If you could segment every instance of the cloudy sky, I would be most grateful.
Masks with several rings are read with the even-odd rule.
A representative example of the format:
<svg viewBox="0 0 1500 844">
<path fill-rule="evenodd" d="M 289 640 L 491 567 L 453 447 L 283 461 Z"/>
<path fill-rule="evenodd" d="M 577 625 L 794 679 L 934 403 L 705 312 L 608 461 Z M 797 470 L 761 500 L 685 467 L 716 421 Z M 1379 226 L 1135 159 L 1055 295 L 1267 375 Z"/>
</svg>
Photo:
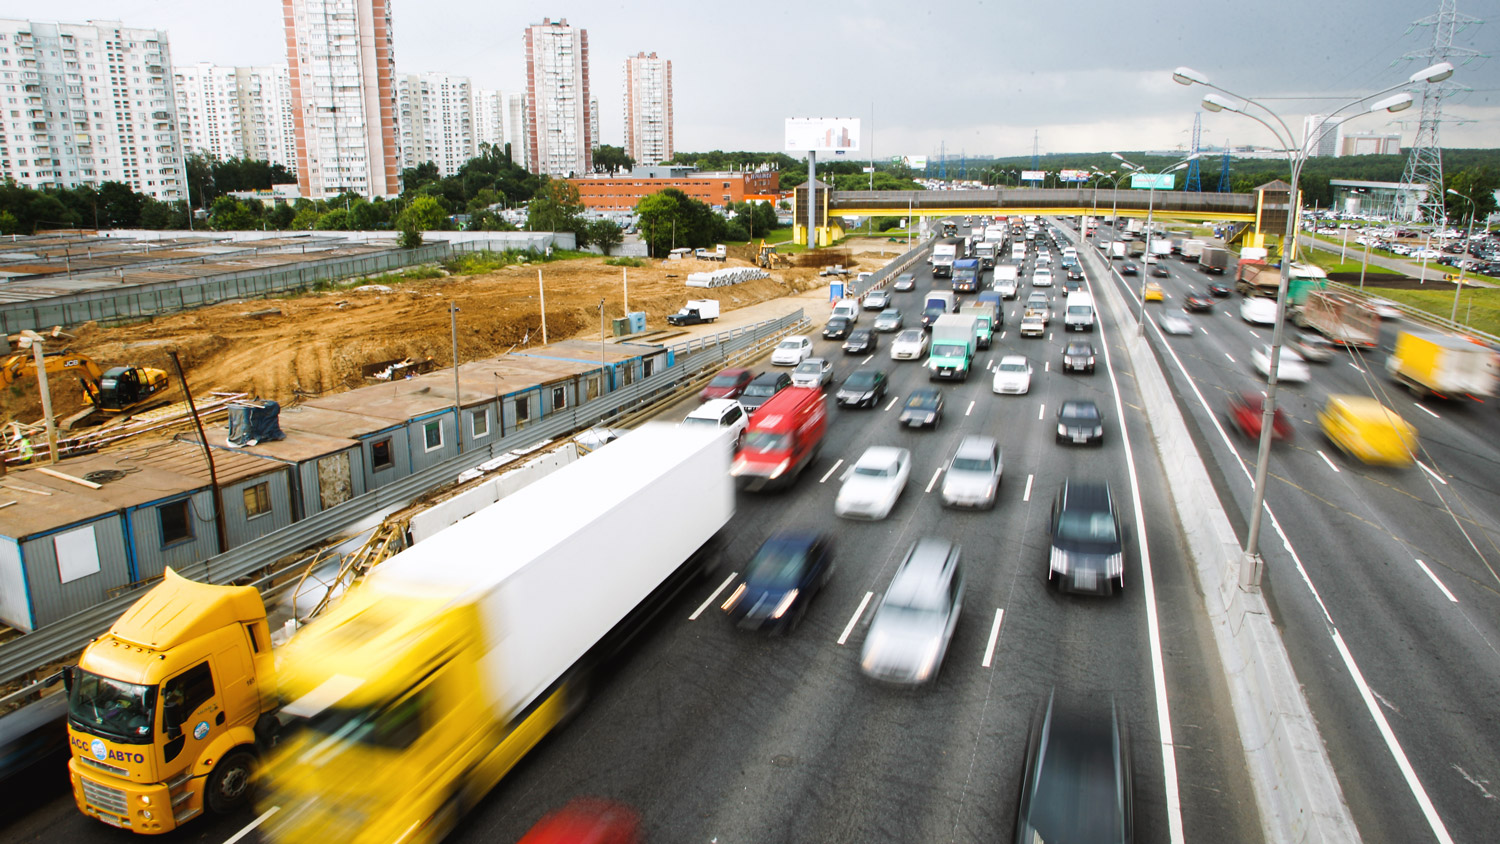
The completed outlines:
<svg viewBox="0 0 1500 844">
<path fill-rule="evenodd" d="M 437 71 L 470 76 L 476 86 L 518 91 L 524 80 L 523 30 L 543 17 L 562 18 L 589 31 L 592 90 L 600 101 L 603 142 L 622 143 L 624 58 L 652 50 L 673 62 L 677 149 L 780 150 L 785 116 L 861 117 L 865 147 L 877 156 L 936 155 L 938 150 L 1003 156 L 1029 154 L 1036 135 L 1041 153 L 1187 148 L 1194 113 L 1206 89 L 1173 84 L 1171 69 L 1189 65 L 1230 91 L 1260 98 L 1300 132 L 1301 116 L 1395 85 L 1426 64 L 1401 57 L 1432 48 L 1434 29 L 1411 24 L 1438 11 L 1438 0 L 1289 0 L 1172 2 L 960 0 L 932 4 L 890 0 L 753 4 L 669 0 L 641 3 L 574 0 L 554 6 L 491 0 L 392 0 L 398 73 Z M 0 0 L 0 18 L 106 19 L 169 31 L 175 63 L 282 64 L 285 47 L 280 0 L 68 0 L 51 6 Z M 1500 61 L 1499 57 L 1462 64 L 1453 80 L 1472 90 L 1445 103 L 1445 114 L 1472 122 L 1444 124 L 1440 137 L 1444 147 L 1500 147 Z M 1204 113 L 1204 144 L 1271 144 L 1269 133 L 1241 115 Z M 1405 127 L 1373 115 L 1348 124 L 1355 131 L 1402 132 L 1404 145 L 1415 136 L 1419 105 L 1403 113 Z M 1499 19 L 1460 31 L 1455 44 L 1478 49 L 1498 43 Z M 1459 13 L 1500 18 L 1494 0 L 1458 0 Z"/>
</svg>

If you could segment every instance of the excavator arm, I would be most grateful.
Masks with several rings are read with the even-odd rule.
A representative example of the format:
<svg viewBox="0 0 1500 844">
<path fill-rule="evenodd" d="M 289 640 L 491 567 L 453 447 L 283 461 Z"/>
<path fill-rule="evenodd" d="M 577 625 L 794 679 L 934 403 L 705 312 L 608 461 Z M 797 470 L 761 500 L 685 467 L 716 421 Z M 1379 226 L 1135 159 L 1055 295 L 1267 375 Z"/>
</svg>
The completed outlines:
<svg viewBox="0 0 1500 844">
<path fill-rule="evenodd" d="M 46 353 L 43 358 L 45 369 L 49 375 L 64 373 L 75 373 L 85 380 L 96 384 L 103 374 L 102 369 L 87 356 L 71 353 L 65 350 L 57 353 Z M 17 380 L 35 375 L 35 358 L 31 352 L 17 352 L 5 358 L 0 364 L 0 385 L 9 385 Z"/>
</svg>

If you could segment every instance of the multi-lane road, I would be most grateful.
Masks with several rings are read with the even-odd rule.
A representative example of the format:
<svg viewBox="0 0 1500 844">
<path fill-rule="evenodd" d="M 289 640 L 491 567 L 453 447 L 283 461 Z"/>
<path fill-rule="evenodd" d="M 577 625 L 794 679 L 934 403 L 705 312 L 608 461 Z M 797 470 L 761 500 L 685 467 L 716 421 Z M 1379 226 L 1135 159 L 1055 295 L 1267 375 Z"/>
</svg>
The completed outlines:
<svg viewBox="0 0 1500 844">
<path fill-rule="evenodd" d="M 1500 837 L 1500 661 L 1500 522 L 1500 419 L 1493 405 L 1415 399 L 1388 379 L 1383 365 L 1402 323 L 1384 325 L 1379 349 L 1361 353 L 1340 352 L 1328 363 L 1313 363 L 1310 383 L 1278 386 L 1279 403 L 1293 416 L 1297 436 L 1273 450 L 1267 500 L 1270 513 L 1260 545 L 1266 567 L 1265 588 L 1362 837 L 1366 842 L 1493 841 Z M 1236 295 L 1206 314 L 1191 314 L 1192 336 L 1171 336 L 1150 328 L 1154 346 L 1229 510 L 1242 539 L 1251 501 L 1255 443 L 1240 439 L 1222 419 L 1230 395 L 1265 387 L 1248 362 L 1252 348 L 1270 342 L 1270 328 L 1244 323 Z M 1375 395 L 1420 430 L 1420 465 L 1403 469 L 1372 469 L 1342 456 L 1319 432 L 1315 413 L 1329 394 Z M 1166 260 L 1172 277 L 1161 279 L 1166 301 L 1146 306 L 1153 317 L 1178 312 L 1189 288 L 1204 289 L 1209 279 L 1193 263 Z M 1134 307 L 1142 280 L 1110 272 L 1111 279 Z"/>
<path fill-rule="evenodd" d="M 1094 340 L 1101 350 L 1096 374 L 1062 374 L 1060 314 L 1045 339 L 1020 339 L 1018 302 L 1009 301 L 1003 333 L 966 383 L 944 385 L 946 416 L 936 431 L 911 431 L 898 426 L 899 399 L 929 382 L 921 362 L 890 361 L 888 334 L 873 356 L 844 356 L 837 343 L 815 339 L 818 353 L 835 361 L 836 381 L 861 368 L 879 367 L 891 376 L 890 396 L 875 410 L 834 410 L 822 454 L 791 490 L 778 494 L 740 493 L 720 572 L 666 607 L 571 725 L 546 740 L 471 813 L 452 840 L 515 841 L 543 814 L 585 794 L 623 801 L 637 808 L 652 841 L 966 841 L 1006 837 L 1013 822 L 1029 719 L 1049 693 L 1095 703 L 1114 701 L 1128 721 L 1135 768 L 1137 841 L 1260 840 L 1259 825 L 1221 669 L 1132 380 L 1123 374 L 1118 339 L 1133 323 L 1103 307 Z M 937 682 L 916 690 L 871 683 L 859 670 L 859 652 L 873 606 L 911 542 L 929 534 L 959 542 L 967 584 L 964 611 Z M 833 535 L 837 570 L 795 634 L 770 639 L 732 628 L 718 609 L 721 583 L 775 530 L 811 526 Z M 1109 481 L 1130 525 L 1124 593 L 1107 598 L 1063 596 L 1046 586 L 1047 520 L 1054 494 L 1068 476 Z M 907 447 L 915 458 L 911 481 L 890 517 L 878 522 L 848 522 L 832 515 L 841 475 L 866 447 L 879 444 Z M 996 509 L 984 513 L 944 511 L 938 501 L 941 468 L 964 434 L 994 435 L 1004 451 L 1005 474 Z M 29 801 L 36 807 L 0 830 L 8 841 L 120 840 L 120 833 L 78 816 L 68 795 L 54 786 Z M 1106 413 L 1106 439 L 1101 448 L 1054 443 L 1057 403 L 1073 397 L 1094 398 Z M 1030 395 L 994 396 L 988 368 L 1005 353 L 1027 354 L 1036 369 Z M 256 817 L 249 813 L 199 822 L 173 837 L 225 842 Z M 932 279 L 920 271 L 916 291 L 894 294 L 894 304 L 913 322 Z M 687 405 L 667 409 L 663 417 L 681 418 Z M 1059 313 L 1063 292 L 1050 290 Z"/>
</svg>

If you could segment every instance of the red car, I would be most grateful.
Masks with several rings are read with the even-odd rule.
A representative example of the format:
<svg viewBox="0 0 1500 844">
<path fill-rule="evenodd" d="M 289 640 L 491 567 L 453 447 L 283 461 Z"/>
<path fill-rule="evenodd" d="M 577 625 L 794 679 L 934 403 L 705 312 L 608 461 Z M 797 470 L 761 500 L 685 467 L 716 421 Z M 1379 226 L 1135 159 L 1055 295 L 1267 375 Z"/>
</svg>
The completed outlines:
<svg viewBox="0 0 1500 844">
<path fill-rule="evenodd" d="M 641 844 L 641 821 L 636 812 L 628 806 L 620 803 L 594 798 L 578 798 L 542 819 L 521 839 L 520 844 Z"/>
<path fill-rule="evenodd" d="M 716 399 L 725 398 L 733 399 L 739 398 L 756 374 L 752 371 L 747 369 L 732 369 L 723 370 L 713 377 L 700 393 L 700 402 Z"/>
<path fill-rule="evenodd" d="M 1230 400 L 1227 414 L 1230 422 L 1242 435 L 1249 439 L 1256 440 L 1260 437 L 1264 410 L 1264 396 L 1257 392 L 1246 392 Z M 1273 440 L 1286 441 L 1293 437 L 1293 427 L 1280 406 L 1274 410 L 1273 423 Z"/>
</svg>

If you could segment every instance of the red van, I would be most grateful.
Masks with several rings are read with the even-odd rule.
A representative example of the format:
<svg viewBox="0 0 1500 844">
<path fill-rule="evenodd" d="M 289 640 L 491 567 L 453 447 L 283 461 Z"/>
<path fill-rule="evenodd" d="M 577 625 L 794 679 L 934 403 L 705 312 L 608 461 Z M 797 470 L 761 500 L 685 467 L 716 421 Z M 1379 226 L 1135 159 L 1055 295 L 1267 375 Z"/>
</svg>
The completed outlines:
<svg viewBox="0 0 1500 844">
<path fill-rule="evenodd" d="M 731 472 L 745 489 L 758 489 L 783 486 L 793 482 L 804 468 L 816 458 L 826 429 L 827 411 L 824 393 L 820 389 L 792 387 L 781 390 L 752 414 L 742 447 L 731 467 Z"/>
</svg>

